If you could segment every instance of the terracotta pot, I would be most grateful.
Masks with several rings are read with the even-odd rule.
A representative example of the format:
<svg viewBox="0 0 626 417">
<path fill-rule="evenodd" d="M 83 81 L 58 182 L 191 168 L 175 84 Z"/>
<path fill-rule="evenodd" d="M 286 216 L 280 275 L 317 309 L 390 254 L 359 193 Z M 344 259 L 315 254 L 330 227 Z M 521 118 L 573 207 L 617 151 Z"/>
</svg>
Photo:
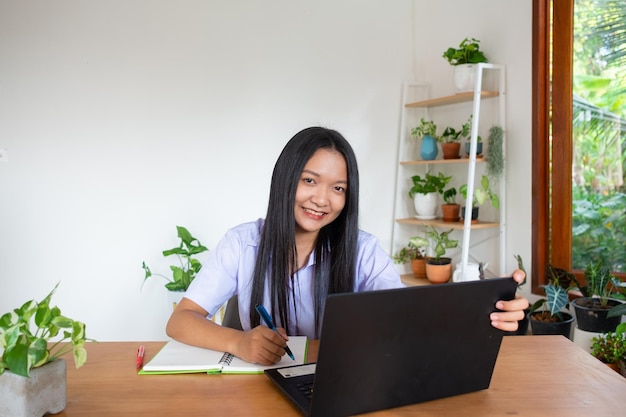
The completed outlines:
<svg viewBox="0 0 626 417">
<path fill-rule="evenodd" d="M 426 260 L 423 258 L 419 259 L 412 259 L 411 262 L 411 266 L 413 273 L 416 278 L 426 278 Z"/>
<path fill-rule="evenodd" d="M 450 258 L 440 258 L 440 261 L 448 260 L 448 264 L 434 264 L 432 260 L 427 260 L 426 265 L 426 274 L 427 278 L 430 282 L 436 284 L 449 282 L 452 274 L 452 264 Z"/>
<path fill-rule="evenodd" d="M 444 204 L 441 206 L 442 210 L 442 217 L 444 222 L 455 222 L 459 221 L 460 205 L 458 204 Z"/>
<path fill-rule="evenodd" d="M 459 159 L 460 157 L 459 150 L 460 152 L 460 143 L 456 142 L 451 142 L 453 143 L 442 143 L 442 148 L 443 158 L 446 159 Z"/>
</svg>

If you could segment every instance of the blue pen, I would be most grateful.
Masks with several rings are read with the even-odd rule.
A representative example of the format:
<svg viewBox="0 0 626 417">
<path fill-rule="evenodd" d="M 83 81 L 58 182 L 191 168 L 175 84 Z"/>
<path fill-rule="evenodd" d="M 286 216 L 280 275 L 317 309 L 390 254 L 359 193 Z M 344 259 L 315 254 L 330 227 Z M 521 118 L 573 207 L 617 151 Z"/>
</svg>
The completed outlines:
<svg viewBox="0 0 626 417">
<path fill-rule="evenodd" d="M 277 330 L 270 316 L 267 311 L 262 305 L 258 304 L 255 307 L 255 308 L 267 326 L 268 327 L 273 330 L 277 332 Z M 293 354 L 288 346 L 286 346 L 285 349 L 286 353 L 288 354 L 291 359 L 295 361 L 295 358 Z"/>
</svg>

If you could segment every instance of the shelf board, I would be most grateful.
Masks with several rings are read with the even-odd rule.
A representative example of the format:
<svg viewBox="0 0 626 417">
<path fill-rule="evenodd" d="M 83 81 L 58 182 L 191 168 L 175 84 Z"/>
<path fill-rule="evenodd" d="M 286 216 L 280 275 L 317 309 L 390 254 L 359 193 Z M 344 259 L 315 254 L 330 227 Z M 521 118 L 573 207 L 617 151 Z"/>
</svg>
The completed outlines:
<svg viewBox="0 0 626 417">
<path fill-rule="evenodd" d="M 464 223 L 460 221 L 458 222 L 445 222 L 441 219 L 427 220 L 422 220 L 415 218 L 401 218 L 396 220 L 396 222 L 401 224 L 420 225 L 429 225 L 435 227 L 439 227 L 456 229 L 461 230 L 464 228 Z M 498 228 L 500 223 L 494 222 L 486 222 L 480 221 L 476 223 L 471 225 L 471 230 Z"/>
<path fill-rule="evenodd" d="M 425 100 L 417 102 L 409 103 L 405 104 L 405 107 L 409 108 L 430 107 L 434 107 L 465 102 L 472 101 L 474 98 L 474 91 L 464 92 L 449 96 L 442 97 Z M 481 91 L 481 98 L 489 98 L 496 97 L 500 94 L 496 91 Z"/>
<path fill-rule="evenodd" d="M 423 278 L 419 278 L 415 277 L 415 275 L 411 273 L 407 274 L 402 274 L 401 276 L 401 280 L 407 287 L 416 286 L 428 285 L 432 285 L 430 281 L 427 280 L 429 279 Z"/>
<path fill-rule="evenodd" d="M 403 165 L 417 165 L 440 164 L 468 164 L 471 160 L 468 158 L 461 158 L 457 159 L 447 159 L 425 160 L 417 160 L 401 161 L 400 164 Z M 476 157 L 476 163 L 483 163 L 487 161 L 482 157 Z"/>
</svg>

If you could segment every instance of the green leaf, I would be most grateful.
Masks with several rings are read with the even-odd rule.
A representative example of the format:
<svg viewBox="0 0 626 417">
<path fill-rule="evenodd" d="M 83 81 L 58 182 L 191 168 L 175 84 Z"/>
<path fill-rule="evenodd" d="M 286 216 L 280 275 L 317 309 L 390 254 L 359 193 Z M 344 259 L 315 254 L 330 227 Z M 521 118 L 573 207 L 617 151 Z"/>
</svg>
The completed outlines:
<svg viewBox="0 0 626 417">
<path fill-rule="evenodd" d="M 78 342 L 73 345 L 73 354 L 76 368 L 80 368 L 81 367 L 86 363 L 87 359 L 87 352 L 84 346 L 85 342 L 81 341 L 82 342 Z"/>
<path fill-rule="evenodd" d="M 548 308 L 553 316 L 554 315 L 567 305 L 569 299 L 568 298 L 566 290 L 561 287 L 557 285 L 545 285 L 541 287 L 543 287 L 546 293 L 547 299 Z"/>
<path fill-rule="evenodd" d="M 46 340 L 42 338 L 38 338 L 32 342 L 28 349 L 29 364 L 32 364 L 32 367 L 37 367 L 42 365 L 46 363 L 49 357 L 49 353 L 47 348 L 47 344 Z"/>
<path fill-rule="evenodd" d="M 28 346 L 19 344 L 10 349 L 5 351 L 4 354 L 4 359 L 6 363 L 8 368 L 14 373 L 25 377 L 29 377 L 29 368 Z"/>
</svg>

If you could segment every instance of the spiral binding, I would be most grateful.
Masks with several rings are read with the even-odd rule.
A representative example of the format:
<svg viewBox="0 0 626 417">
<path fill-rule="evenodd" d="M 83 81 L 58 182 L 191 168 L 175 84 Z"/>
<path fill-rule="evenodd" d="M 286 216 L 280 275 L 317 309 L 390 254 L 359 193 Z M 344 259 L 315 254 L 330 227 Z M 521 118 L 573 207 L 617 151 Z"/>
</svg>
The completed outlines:
<svg viewBox="0 0 626 417">
<path fill-rule="evenodd" d="M 234 355 L 230 353 L 226 352 L 225 352 L 219 362 L 228 365 L 230 365 L 233 359 L 234 359 Z"/>
</svg>

